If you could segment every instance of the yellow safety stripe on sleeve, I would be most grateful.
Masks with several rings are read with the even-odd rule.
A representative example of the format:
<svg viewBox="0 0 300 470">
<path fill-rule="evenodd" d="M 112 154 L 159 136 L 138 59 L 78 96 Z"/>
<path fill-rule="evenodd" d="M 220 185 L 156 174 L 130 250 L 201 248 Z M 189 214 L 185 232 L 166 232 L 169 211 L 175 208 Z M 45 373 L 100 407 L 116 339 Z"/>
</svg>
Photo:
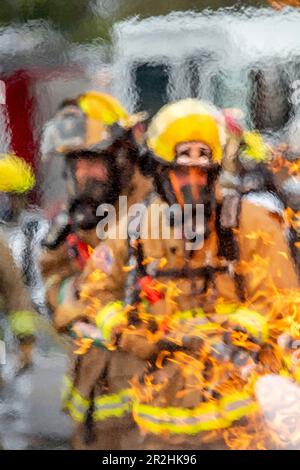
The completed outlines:
<svg viewBox="0 0 300 470">
<path fill-rule="evenodd" d="M 254 337 L 262 341 L 266 341 L 268 337 L 268 323 L 266 317 L 258 312 L 245 307 L 241 308 L 236 304 L 224 303 L 221 302 L 215 306 L 215 311 L 217 314 L 224 315 L 228 316 L 229 321 L 234 325 L 235 324 L 244 328 Z"/>
<path fill-rule="evenodd" d="M 266 341 L 268 337 L 268 325 L 267 320 L 264 316 L 257 312 L 246 308 L 239 308 L 236 312 L 229 315 L 229 320 L 232 324 L 236 324 L 242 327 L 248 331 L 252 336 L 262 341 Z"/>
<path fill-rule="evenodd" d="M 220 329 L 220 325 L 219 324 L 208 321 L 208 322 L 202 324 L 196 325 L 193 327 L 193 331 L 196 335 L 197 332 L 203 333 L 201 332 L 212 332 L 217 331 Z"/>
<path fill-rule="evenodd" d="M 197 308 L 193 309 L 181 311 L 175 312 L 177 313 L 173 316 L 173 320 L 176 321 L 189 320 L 195 318 L 206 318 L 206 317 L 205 313 L 202 308 Z"/>
<path fill-rule="evenodd" d="M 16 311 L 9 314 L 9 322 L 12 333 L 17 337 L 20 336 L 30 336 L 36 334 L 36 314 L 33 312 L 24 310 L 26 311 Z"/>
<path fill-rule="evenodd" d="M 93 417 L 94 421 L 102 421 L 114 417 L 120 418 L 131 411 L 132 407 L 132 392 L 130 389 L 126 389 L 116 394 L 109 394 L 100 396 L 95 398 L 94 405 L 95 411 L 94 409 Z"/>
<path fill-rule="evenodd" d="M 143 429 L 155 434 L 165 433 L 193 435 L 201 432 L 222 429 L 230 426 L 232 422 L 250 414 L 257 410 L 258 404 L 248 395 L 244 393 L 237 393 L 222 399 L 217 403 L 202 403 L 197 408 L 191 409 L 187 409 L 175 407 L 162 408 L 138 403 L 133 403 L 133 416 L 138 425 Z"/>
<path fill-rule="evenodd" d="M 96 316 L 95 322 L 101 333 L 105 341 L 111 343 L 114 330 L 118 327 L 127 325 L 127 315 L 124 311 L 123 304 L 120 300 L 115 302 L 112 302 L 107 305 L 98 312 Z"/>
</svg>

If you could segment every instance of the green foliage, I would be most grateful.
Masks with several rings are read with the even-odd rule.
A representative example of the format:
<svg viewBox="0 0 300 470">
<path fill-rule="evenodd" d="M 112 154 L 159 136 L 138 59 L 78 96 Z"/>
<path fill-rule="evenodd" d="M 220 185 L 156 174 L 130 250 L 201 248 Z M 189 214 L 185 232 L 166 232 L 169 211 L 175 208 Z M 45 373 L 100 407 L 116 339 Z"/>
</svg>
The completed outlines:
<svg viewBox="0 0 300 470">
<path fill-rule="evenodd" d="M 184 11 L 189 10 L 200 11 L 208 7 L 213 9 L 240 4 L 239 0 L 158 0 L 1 0 L 0 9 L 0 25 L 6 25 L 10 23 L 24 23 L 30 20 L 36 20 L 40 19 L 47 20 L 73 41 L 87 42 L 95 38 L 101 38 L 105 40 L 109 40 L 112 26 L 114 22 L 126 19 L 133 16 L 145 17 L 168 14 L 173 11 Z M 256 5 L 263 2 L 263 0 L 243 0 L 242 3 Z"/>
</svg>

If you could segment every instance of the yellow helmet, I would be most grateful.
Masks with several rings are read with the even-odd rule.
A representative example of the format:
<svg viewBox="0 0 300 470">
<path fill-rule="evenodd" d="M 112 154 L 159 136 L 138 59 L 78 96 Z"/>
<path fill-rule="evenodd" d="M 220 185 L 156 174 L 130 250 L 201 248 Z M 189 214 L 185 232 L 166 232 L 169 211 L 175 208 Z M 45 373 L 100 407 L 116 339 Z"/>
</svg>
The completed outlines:
<svg viewBox="0 0 300 470">
<path fill-rule="evenodd" d="M 74 102 L 66 105 L 63 109 L 59 110 L 56 116 L 48 124 L 45 129 L 44 138 L 42 145 L 42 153 L 46 155 L 50 153 L 59 153 L 64 154 L 70 152 L 81 150 L 86 150 L 97 151 L 97 146 L 101 147 L 101 143 L 106 144 L 103 146 L 109 146 L 114 140 L 110 127 L 114 124 L 118 124 L 121 128 L 125 130 L 129 129 L 139 122 L 146 118 L 143 112 L 132 115 L 129 114 L 116 98 L 108 94 L 95 91 L 89 91 L 79 96 Z"/>
<path fill-rule="evenodd" d="M 34 187 L 35 183 L 35 178 L 32 169 L 23 159 L 12 154 L 5 154 L 0 156 L 0 191 L 2 192 L 22 194 L 30 190 Z"/>
<path fill-rule="evenodd" d="M 223 152 L 222 147 L 226 141 L 225 130 L 223 127 L 222 116 L 218 109 L 208 103 L 190 98 L 170 104 L 164 106 L 153 119 L 149 127 L 147 135 L 147 142 L 149 149 L 153 151 L 157 157 L 169 162 L 172 162 L 175 156 L 175 149 L 176 145 L 182 142 L 195 141 L 200 141 L 205 143 L 212 149 L 212 157 L 215 162 L 221 162 Z"/>
<path fill-rule="evenodd" d="M 112 125 L 113 123 L 128 119 L 129 117 L 128 113 L 118 100 L 111 95 L 94 91 L 89 91 L 79 97 L 78 104 L 80 108 L 90 119 L 94 119 L 101 122 L 105 125 Z"/>
<path fill-rule="evenodd" d="M 243 139 L 245 146 L 243 153 L 243 155 L 258 162 L 263 162 L 267 160 L 269 155 L 270 150 L 267 144 L 263 140 L 259 132 L 255 131 L 245 131 L 243 134 Z"/>
</svg>

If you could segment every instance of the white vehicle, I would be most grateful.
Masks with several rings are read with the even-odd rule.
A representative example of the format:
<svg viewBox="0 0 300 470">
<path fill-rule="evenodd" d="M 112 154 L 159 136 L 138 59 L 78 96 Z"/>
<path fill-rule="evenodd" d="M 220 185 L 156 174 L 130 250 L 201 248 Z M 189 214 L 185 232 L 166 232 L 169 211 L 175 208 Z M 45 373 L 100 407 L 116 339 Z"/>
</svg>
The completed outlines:
<svg viewBox="0 0 300 470">
<path fill-rule="evenodd" d="M 285 9 L 279 12 L 269 8 L 247 8 L 239 12 L 227 8 L 214 12 L 208 11 L 198 14 L 190 12 L 173 14 L 143 20 L 133 19 L 116 24 L 113 32 L 114 48 L 113 75 L 114 79 L 114 92 L 130 110 L 147 109 L 152 115 L 165 102 L 190 96 L 212 100 L 216 104 L 223 107 L 239 107 L 245 112 L 247 121 L 257 128 L 279 130 L 287 121 L 298 107 L 297 90 L 300 86 L 300 68 L 297 76 L 297 64 L 299 64 L 300 38 L 300 11 L 293 9 Z"/>
</svg>

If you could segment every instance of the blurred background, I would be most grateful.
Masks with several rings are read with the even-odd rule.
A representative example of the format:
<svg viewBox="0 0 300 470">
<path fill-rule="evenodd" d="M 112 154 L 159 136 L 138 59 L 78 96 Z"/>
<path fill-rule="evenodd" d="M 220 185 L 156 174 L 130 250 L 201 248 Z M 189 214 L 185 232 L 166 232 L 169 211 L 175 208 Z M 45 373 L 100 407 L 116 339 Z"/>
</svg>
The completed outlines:
<svg viewBox="0 0 300 470">
<path fill-rule="evenodd" d="M 54 213 L 64 194 L 60 160 L 44 161 L 40 144 L 43 126 L 53 115 L 62 101 L 91 88 L 114 93 L 130 111 L 145 110 L 152 116 L 165 102 L 190 96 L 208 99 L 223 107 L 238 107 L 243 110 L 248 127 L 258 129 L 274 143 L 285 140 L 298 118 L 300 102 L 300 13 L 297 0 L 268 2 L 250 1 L 237 2 L 226 0 L 197 1 L 188 0 L 56 0 L 2 0 L 0 11 L 0 102 L 0 154 L 11 149 L 33 166 L 38 182 L 31 201 L 49 217 Z M 5 448 L 67 448 L 69 424 L 59 412 L 59 391 L 61 378 L 66 362 L 63 345 L 46 327 L 42 331 L 34 370 L 16 378 L 12 374 L 13 367 L 3 367 L 3 374 L 7 384 L 0 392 L 0 444 Z M 15 359 L 8 354 L 8 362 Z M 43 288 L 37 284 L 40 293 Z"/>
<path fill-rule="evenodd" d="M 2 0 L 0 15 L 0 78 L 6 85 L 6 105 L 0 105 L 0 118 L 7 131 L 1 134 L 1 152 L 9 147 L 32 164 L 39 175 L 41 158 L 39 144 L 43 125 L 53 114 L 62 100 L 91 88 L 110 91 L 117 95 L 131 111 L 145 109 L 152 115 L 166 101 L 191 96 L 207 98 L 224 107 L 241 107 L 245 112 L 248 125 L 262 130 L 276 132 L 283 131 L 284 124 L 297 113 L 297 100 L 292 100 L 294 83 L 297 79 L 300 62 L 299 10 L 279 3 L 218 1 L 209 2 L 186 0 L 165 1 L 109 0 Z M 41 203 L 60 196 L 61 186 L 55 176 L 44 183 L 44 190 L 35 195 Z"/>
</svg>

